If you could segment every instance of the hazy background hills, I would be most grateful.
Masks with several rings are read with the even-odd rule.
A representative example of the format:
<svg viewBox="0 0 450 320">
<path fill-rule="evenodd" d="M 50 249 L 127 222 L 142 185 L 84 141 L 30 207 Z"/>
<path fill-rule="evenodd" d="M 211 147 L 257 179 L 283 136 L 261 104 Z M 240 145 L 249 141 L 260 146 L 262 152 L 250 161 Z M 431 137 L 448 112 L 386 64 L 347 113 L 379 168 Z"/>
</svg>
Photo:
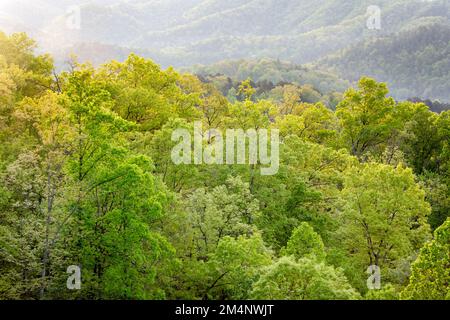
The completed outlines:
<svg viewBox="0 0 450 320">
<path fill-rule="evenodd" d="M 416 96 L 450 101 L 450 22 L 450 1 L 446 0 L 211 0 L 89 0 L 82 1 L 62 0 L 1 0 L 0 5 L 0 29 L 6 32 L 25 31 L 39 41 L 42 50 L 52 52 L 60 66 L 72 51 L 83 60 L 90 60 L 97 64 L 113 58 L 122 60 L 132 51 L 153 59 L 164 66 L 186 67 L 198 64 L 209 65 L 224 60 L 248 59 L 252 60 L 267 59 L 288 61 L 297 64 L 308 64 L 314 69 L 325 69 L 343 79 L 353 81 L 363 75 L 373 76 L 380 80 L 389 82 L 395 96 L 401 98 Z M 381 30 L 370 30 L 366 27 L 367 7 L 374 4 L 381 8 Z M 67 27 L 67 9 L 75 5 L 80 5 L 81 21 L 79 30 Z"/>
</svg>

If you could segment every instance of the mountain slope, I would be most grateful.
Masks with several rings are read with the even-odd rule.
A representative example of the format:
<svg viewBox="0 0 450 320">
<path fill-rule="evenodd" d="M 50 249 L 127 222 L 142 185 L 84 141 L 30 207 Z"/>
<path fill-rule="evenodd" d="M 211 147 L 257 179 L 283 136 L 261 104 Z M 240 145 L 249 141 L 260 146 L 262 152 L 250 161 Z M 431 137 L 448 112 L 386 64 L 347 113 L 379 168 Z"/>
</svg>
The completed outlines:
<svg viewBox="0 0 450 320">
<path fill-rule="evenodd" d="M 436 22 L 409 29 L 389 37 L 383 37 L 354 46 L 330 57 L 319 60 L 316 64 L 321 67 L 326 66 L 332 71 L 351 81 L 355 81 L 364 75 L 373 77 L 380 81 L 388 82 L 392 93 L 397 99 L 404 99 L 416 96 L 427 98 L 439 99 L 443 101 L 450 101 L 450 25 Z"/>
<path fill-rule="evenodd" d="M 52 51 L 86 42 L 150 50 L 163 58 L 164 62 L 176 66 L 185 66 L 197 63 L 212 63 L 225 59 L 256 58 L 270 58 L 288 60 L 298 63 L 310 62 L 355 43 L 381 35 L 391 34 L 430 18 L 450 19 L 450 3 L 446 0 L 425 1 L 421 0 L 226 0 L 86 0 L 82 1 L 64 0 L 59 2 L 54 0 L 19 1 L 5 0 L 4 4 L 0 5 L 0 29 L 8 31 L 30 31 L 30 35 L 44 45 L 44 49 Z M 368 30 L 366 26 L 367 8 L 372 5 L 381 7 L 382 30 Z M 81 15 L 81 29 L 67 29 L 67 9 L 74 5 L 80 5 Z"/>
<path fill-rule="evenodd" d="M 249 78 L 255 82 L 270 82 L 276 85 L 280 83 L 293 83 L 301 86 L 307 84 L 311 85 L 324 95 L 333 92 L 342 92 L 350 86 L 350 83 L 339 78 L 332 73 L 317 69 L 313 69 L 287 62 L 268 59 L 262 59 L 260 60 L 234 60 L 224 61 L 211 65 L 206 66 L 202 65 L 197 65 L 187 70 L 203 77 L 209 76 L 222 75 L 226 76 L 236 81 L 242 81 Z"/>
<path fill-rule="evenodd" d="M 8 32 L 25 31 L 39 43 L 41 50 L 54 54 L 59 67 L 72 52 L 87 60 L 99 64 L 113 58 L 123 60 L 130 52 L 136 52 L 154 60 L 164 67 L 171 65 L 178 67 L 191 66 L 197 64 L 212 64 L 225 60 L 256 60 L 267 59 L 289 61 L 301 65 L 311 63 L 322 64 L 341 77 L 353 81 L 365 74 L 390 83 L 395 97 L 404 98 L 416 96 L 433 99 L 450 100 L 448 72 L 448 29 L 450 25 L 450 1 L 444 0 L 192 0 L 0 0 L 0 29 Z M 381 10 L 381 30 L 370 30 L 366 27 L 368 6 L 378 5 Z M 80 28 L 70 28 L 67 23 L 72 5 L 80 8 Z M 414 61 L 416 66 L 411 67 L 409 61 Z"/>
<path fill-rule="evenodd" d="M 446 1 L 436 1 L 430 2 L 403 0 L 390 1 L 332 0 L 299 1 L 287 0 L 255 0 L 239 2 L 239 5 L 225 7 L 212 12 L 202 3 L 197 7 L 196 12 L 187 23 L 160 31 L 151 31 L 137 39 L 132 46 L 139 47 L 160 47 L 167 51 L 176 53 L 179 57 L 179 64 L 212 63 L 223 59 L 256 58 L 277 58 L 298 63 L 306 63 L 365 39 L 391 34 L 430 17 L 440 17 L 450 20 L 450 4 Z M 366 29 L 367 7 L 374 4 L 381 7 L 382 30 L 370 30 Z M 222 3 L 226 1 L 208 1 L 208 3 Z"/>
</svg>

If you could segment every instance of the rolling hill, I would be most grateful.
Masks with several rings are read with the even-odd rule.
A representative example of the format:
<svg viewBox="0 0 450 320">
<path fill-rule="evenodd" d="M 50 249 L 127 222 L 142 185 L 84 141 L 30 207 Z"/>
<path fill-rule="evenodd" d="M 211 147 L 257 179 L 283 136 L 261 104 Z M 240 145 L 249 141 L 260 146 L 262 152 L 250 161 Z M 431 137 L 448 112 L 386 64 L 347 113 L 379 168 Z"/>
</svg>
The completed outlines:
<svg viewBox="0 0 450 320">
<path fill-rule="evenodd" d="M 338 74 L 343 78 L 352 81 L 356 81 L 362 76 L 369 76 L 381 81 L 389 83 L 392 95 L 399 99 L 407 99 L 415 96 L 424 97 L 430 97 L 444 101 L 450 101 L 450 26 L 442 23 L 424 24 L 412 29 L 406 30 L 395 35 L 365 42 L 318 61 L 316 65 L 322 67 L 328 67 L 330 71 Z"/>
<path fill-rule="evenodd" d="M 80 43 L 100 43 L 114 46 L 150 50 L 163 59 L 162 63 L 177 66 L 186 66 L 198 63 L 212 63 L 225 59 L 258 58 L 270 58 L 288 60 L 297 63 L 307 63 L 363 40 L 399 32 L 403 29 L 430 19 L 450 20 L 450 3 L 445 0 L 426 1 L 416 0 L 232 0 L 132 0 L 128 1 L 110 0 L 59 1 L 51 0 L 28 1 L 24 0 L 5 0 L 0 6 L 0 29 L 7 31 L 27 31 L 42 44 L 43 50 L 52 51 L 75 47 Z M 370 30 L 366 28 L 367 7 L 375 4 L 381 8 L 382 30 Z M 67 28 L 68 9 L 75 5 L 80 5 L 80 29 Z"/>
<path fill-rule="evenodd" d="M 197 64 L 209 65 L 225 60 L 234 61 L 244 59 L 257 62 L 262 59 L 289 61 L 296 65 L 308 64 L 318 68 L 329 83 L 329 74 L 337 73 L 335 77 L 353 81 L 363 75 L 369 75 L 390 83 L 394 96 L 399 98 L 418 97 L 450 101 L 448 51 L 450 20 L 450 2 L 446 0 L 226 0 L 63 0 L 3 0 L 0 4 L 0 30 L 7 32 L 25 31 L 40 44 L 39 50 L 52 53 L 61 68 L 71 53 L 79 55 L 82 60 L 89 60 L 97 64 L 113 59 L 123 60 L 129 53 L 134 52 L 154 60 L 163 66 L 187 67 Z M 381 11 L 381 30 L 369 30 L 366 25 L 368 17 L 368 6 L 378 6 Z M 80 28 L 72 28 L 66 23 L 73 15 L 73 6 L 78 6 L 80 15 Z M 328 71 L 325 76 L 321 70 L 325 67 Z M 414 61 L 417 65 L 412 67 L 410 61 Z"/>
</svg>

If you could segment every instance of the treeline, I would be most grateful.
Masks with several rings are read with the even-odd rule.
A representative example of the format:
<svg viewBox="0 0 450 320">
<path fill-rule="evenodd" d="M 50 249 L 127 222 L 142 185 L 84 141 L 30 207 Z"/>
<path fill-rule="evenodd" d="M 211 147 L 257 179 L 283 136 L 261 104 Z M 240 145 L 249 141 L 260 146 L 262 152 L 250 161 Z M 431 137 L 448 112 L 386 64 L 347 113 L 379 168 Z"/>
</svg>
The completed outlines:
<svg viewBox="0 0 450 320">
<path fill-rule="evenodd" d="M 450 110 L 450 103 L 443 103 L 439 101 L 435 100 L 433 101 L 429 99 L 423 99 L 416 97 L 408 99 L 408 100 L 417 103 L 423 103 L 429 107 L 431 111 L 438 113 L 445 111 Z"/>
<path fill-rule="evenodd" d="M 258 99 L 249 80 L 238 85 L 236 101 L 231 102 L 211 83 L 200 81 L 196 76 L 178 73 L 172 69 L 162 70 L 152 61 L 131 54 L 125 62 L 112 61 L 98 68 L 72 61 L 68 71 L 55 74 L 51 57 L 33 55 L 34 43 L 23 34 L 0 34 L 0 299 L 442 299 L 449 298 L 450 224 L 448 217 L 450 206 L 450 111 L 434 114 L 425 104 L 406 101 L 398 103 L 388 96 L 387 85 L 362 77 L 357 89 L 348 89 L 333 112 L 323 104 L 304 102 L 297 86 L 281 86 L 279 100 Z M 280 172 L 275 176 L 260 176 L 260 165 L 175 165 L 171 159 L 173 129 L 192 129 L 194 121 L 202 121 L 204 128 L 280 129 Z M 382 286 L 380 290 L 368 290 L 366 269 L 374 264 L 382 269 Z M 73 265 L 80 266 L 82 274 L 81 290 L 67 290 L 67 268 Z"/>
<path fill-rule="evenodd" d="M 198 65 L 188 69 L 198 76 L 202 81 L 214 84 L 221 92 L 225 96 L 231 101 L 242 100 L 243 96 L 239 96 L 239 85 L 243 80 L 251 79 L 251 84 L 256 90 L 253 99 L 263 99 L 280 101 L 285 86 L 295 87 L 299 94 L 301 94 L 303 102 L 314 103 L 321 102 L 333 110 L 340 100 L 342 94 L 351 84 L 347 81 L 341 80 L 334 74 L 283 61 L 267 59 L 260 60 L 238 60 L 232 61 L 228 60 L 208 66 Z"/>
</svg>

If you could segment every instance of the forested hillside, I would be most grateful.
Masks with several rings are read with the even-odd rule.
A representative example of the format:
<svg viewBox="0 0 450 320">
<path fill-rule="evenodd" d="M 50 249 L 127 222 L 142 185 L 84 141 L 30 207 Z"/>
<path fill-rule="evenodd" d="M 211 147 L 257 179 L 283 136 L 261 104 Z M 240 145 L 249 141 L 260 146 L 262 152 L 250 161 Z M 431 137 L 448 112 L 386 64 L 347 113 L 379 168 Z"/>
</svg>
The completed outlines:
<svg viewBox="0 0 450 320">
<path fill-rule="evenodd" d="M 355 86 L 360 75 L 370 76 L 379 81 L 385 81 L 391 84 L 390 95 L 399 100 L 408 100 L 425 103 L 433 111 L 438 113 L 450 109 L 449 62 L 450 53 L 446 43 L 450 43 L 446 34 L 436 27 L 431 29 L 425 28 L 429 33 L 421 36 L 423 41 L 416 40 L 419 44 L 415 46 L 410 43 L 409 39 L 396 45 L 391 38 L 376 41 L 367 49 L 362 50 L 359 45 L 350 50 L 322 59 L 314 65 L 298 65 L 287 62 L 268 59 L 254 60 L 226 60 L 210 65 L 196 65 L 192 67 L 181 69 L 198 75 L 202 81 L 212 83 L 226 96 L 231 100 L 236 99 L 240 82 L 247 79 L 252 79 L 252 85 L 257 90 L 256 97 L 278 100 L 280 90 L 287 85 L 297 86 L 302 93 L 302 99 L 306 102 L 322 102 L 333 110 L 339 101 L 344 91 L 351 86 Z M 419 52 L 414 52 L 413 48 L 420 46 L 421 42 L 425 43 L 435 38 L 436 46 L 431 45 Z M 386 48 L 387 44 L 399 47 L 391 48 Z M 434 97 L 429 100 L 422 97 Z M 396 38 L 404 40 L 400 35 Z"/>
<path fill-rule="evenodd" d="M 399 99 L 411 98 L 415 95 L 421 97 L 431 97 L 449 102 L 450 98 L 450 23 L 431 23 L 412 28 L 390 37 L 384 37 L 355 46 L 331 57 L 318 60 L 317 65 L 322 67 L 327 66 L 343 78 L 355 81 L 362 75 L 374 77 L 378 80 L 389 82 L 392 88 L 392 94 Z"/>
<path fill-rule="evenodd" d="M 420 0 L 272 0 L 243 0 L 239 1 L 207 0 L 133 0 L 129 1 L 111 0 L 54 1 L 50 0 L 29 1 L 25 0 L 4 0 L 0 5 L 0 28 L 8 32 L 27 31 L 36 38 L 47 51 L 60 52 L 61 48 L 77 48 L 82 43 L 96 43 L 142 50 L 150 50 L 153 58 L 163 65 L 188 66 L 197 63 L 212 63 L 226 59 L 272 58 L 286 60 L 301 64 L 310 62 L 363 40 L 368 40 L 381 35 L 389 35 L 418 24 L 437 19 L 448 22 L 450 15 L 450 3 L 445 0 L 424 1 Z M 367 8 L 372 5 L 380 6 L 382 21 L 381 30 L 367 30 Z M 80 29 L 71 29 L 66 25 L 67 7 L 80 4 Z M 94 58 L 97 53 L 93 49 L 90 59 Z"/>
<path fill-rule="evenodd" d="M 239 85 L 243 80 L 251 79 L 252 85 L 256 90 L 255 95 L 259 98 L 278 100 L 282 99 L 283 93 L 289 88 L 297 90 L 304 102 L 315 103 L 321 101 L 329 107 L 334 109 L 341 98 L 344 91 L 350 86 L 350 82 L 338 78 L 332 73 L 306 67 L 287 62 L 279 61 L 268 59 L 260 60 L 247 60 L 223 61 L 209 66 L 199 65 L 184 69 L 199 76 L 202 81 L 214 84 L 227 98 L 232 101 L 239 98 Z"/>
<path fill-rule="evenodd" d="M 227 99 L 213 82 L 171 68 L 163 69 L 152 61 L 133 54 L 122 62 L 112 60 L 98 67 L 72 60 L 66 72 L 55 72 L 52 56 L 35 54 L 35 43 L 24 34 L 0 35 L 0 299 L 197 299 L 212 300 L 285 299 L 289 300 L 402 299 L 450 299 L 450 111 L 435 113 L 422 103 L 395 100 L 389 97 L 389 85 L 366 77 L 359 79 L 357 87 L 346 89 L 333 111 L 321 101 L 307 102 L 308 84 L 278 84 L 270 100 L 258 93 L 251 78 L 240 82 L 233 99 Z M 175 163 L 173 156 L 179 145 L 176 138 L 182 131 L 191 152 L 193 132 L 194 147 L 208 150 L 219 141 L 218 136 L 195 134 L 199 124 L 206 129 L 238 129 L 272 134 L 271 156 L 279 152 L 279 169 L 274 175 L 263 175 L 265 161 L 249 164 L 203 164 L 190 161 Z M 367 269 L 375 266 L 381 269 L 380 288 L 369 287 Z M 71 266 L 81 269 L 79 288 L 69 288 L 67 271 Z M 217 11 L 214 1 L 208 1 L 210 11 Z"/>
<path fill-rule="evenodd" d="M 98 66 L 112 59 L 123 62 L 131 52 L 150 59 L 165 67 L 191 67 L 196 64 L 213 65 L 202 70 L 228 69 L 227 64 L 248 65 L 249 69 L 235 76 L 234 71 L 220 72 L 230 78 L 239 80 L 244 72 L 261 76 L 262 70 L 250 70 L 259 60 L 288 61 L 286 65 L 272 65 L 266 62 L 257 67 L 270 69 L 268 76 L 275 86 L 286 77 L 293 78 L 285 68 L 309 68 L 314 64 L 317 75 L 301 73 L 308 79 L 294 77 L 302 86 L 305 79 L 320 92 L 326 94 L 344 89 L 342 79 L 354 83 L 363 76 L 370 76 L 379 81 L 389 81 L 392 96 L 399 100 L 417 97 L 422 99 L 439 100 L 443 103 L 450 103 L 448 48 L 450 32 L 450 3 L 446 0 L 277 0 L 167 0 L 163 1 L 151 0 L 61 0 L 3 0 L 0 4 L 0 29 L 8 32 L 26 32 L 39 41 L 41 51 L 52 53 L 58 70 L 65 70 L 67 60 L 73 52 L 82 61 L 89 61 Z M 371 7 L 380 8 L 380 28 L 371 30 L 367 25 Z M 75 26 L 68 23 L 71 18 L 79 24 Z M 330 80 L 337 84 L 332 89 Z"/>
<path fill-rule="evenodd" d="M 190 11 L 185 15 L 187 21 L 161 31 L 153 31 L 141 36 L 132 45 L 145 46 L 162 46 L 170 54 L 182 60 L 185 65 L 196 63 L 211 63 L 225 59 L 250 58 L 271 58 L 287 60 L 303 64 L 365 39 L 369 39 L 384 34 L 392 34 L 404 28 L 432 18 L 441 18 L 448 21 L 450 14 L 448 1 L 418 1 L 402 0 L 390 1 L 380 0 L 376 1 L 346 0 L 310 0 L 304 1 L 282 0 L 252 0 L 232 2 L 216 0 L 202 2 L 195 9 L 194 14 Z M 367 9 L 371 4 L 381 7 L 382 25 L 381 30 L 368 30 L 366 26 L 367 16 Z"/>
</svg>

